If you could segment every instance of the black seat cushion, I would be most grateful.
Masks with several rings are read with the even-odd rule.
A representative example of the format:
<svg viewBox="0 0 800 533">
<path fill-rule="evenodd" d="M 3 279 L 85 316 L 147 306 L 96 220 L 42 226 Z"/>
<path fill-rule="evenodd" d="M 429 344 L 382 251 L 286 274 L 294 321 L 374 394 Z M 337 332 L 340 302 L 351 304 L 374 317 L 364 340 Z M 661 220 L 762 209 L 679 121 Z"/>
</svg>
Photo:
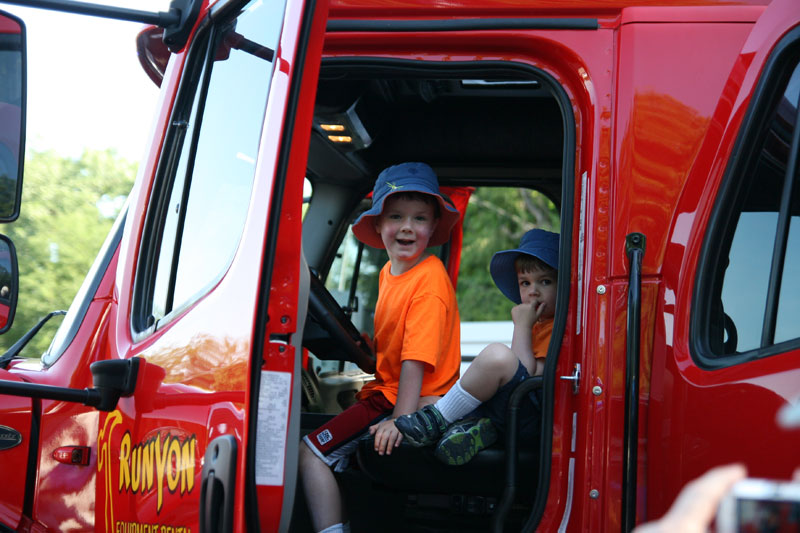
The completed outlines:
<svg viewBox="0 0 800 533">
<path fill-rule="evenodd" d="M 487 495 L 498 496 L 502 493 L 505 483 L 505 451 L 502 444 L 496 444 L 480 452 L 470 461 L 464 465 L 452 466 L 443 464 L 435 458 L 432 447 L 416 448 L 404 442 L 389 455 L 381 456 L 374 451 L 374 440 L 371 438 L 360 441 L 356 455 L 359 467 L 373 482 L 398 490 L 424 493 Z M 535 447 L 520 445 L 517 469 L 517 490 L 526 492 L 534 490 L 537 482 L 539 454 Z"/>
</svg>

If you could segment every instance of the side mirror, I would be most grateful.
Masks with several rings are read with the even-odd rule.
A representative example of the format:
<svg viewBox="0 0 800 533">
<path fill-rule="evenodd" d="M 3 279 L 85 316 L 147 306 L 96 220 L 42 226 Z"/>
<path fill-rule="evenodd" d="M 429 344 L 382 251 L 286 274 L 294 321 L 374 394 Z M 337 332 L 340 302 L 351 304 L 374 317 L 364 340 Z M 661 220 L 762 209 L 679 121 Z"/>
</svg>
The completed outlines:
<svg viewBox="0 0 800 533">
<path fill-rule="evenodd" d="M 25 27 L 23 21 L 8 13 L 0 11 L 0 222 L 9 222 L 15 220 L 19 215 L 21 196 L 25 145 L 26 75 L 26 63 L 25 56 L 26 46 Z"/>
<path fill-rule="evenodd" d="M 7 236 L 0 234 L 0 334 L 4 333 L 9 330 L 12 325 L 16 309 L 18 292 L 18 269 L 16 252 L 13 243 Z"/>
<path fill-rule="evenodd" d="M 120 397 L 128 397 L 134 394 L 141 358 L 135 357 L 130 359 L 96 361 L 89 366 L 92 374 L 94 387 L 91 391 L 96 391 L 96 395 L 88 405 L 93 405 L 100 411 L 113 411 L 116 407 Z"/>
</svg>

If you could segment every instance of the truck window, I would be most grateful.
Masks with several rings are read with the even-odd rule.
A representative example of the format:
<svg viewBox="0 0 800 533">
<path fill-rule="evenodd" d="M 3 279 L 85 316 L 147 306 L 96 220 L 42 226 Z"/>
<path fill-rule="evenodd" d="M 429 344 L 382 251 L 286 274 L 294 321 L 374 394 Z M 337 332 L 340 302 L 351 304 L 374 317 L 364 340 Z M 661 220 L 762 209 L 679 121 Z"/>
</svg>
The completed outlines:
<svg viewBox="0 0 800 533">
<path fill-rule="evenodd" d="M 800 125 L 798 119 L 800 92 L 800 46 L 796 42 L 773 60 L 773 69 L 766 69 L 761 91 L 754 98 L 752 115 L 745 119 L 751 141 L 739 143 L 742 154 L 722 190 L 720 203 L 712 219 L 712 236 L 705 245 L 719 249 L 719 257 L 713 262 L 707 276 L 710 292 L 705 329 L 708 353 L 711 359 L 725 357 L 727 364 L 786 351 L 787 343 L 800 338 L 800 281 L 796 274 L 800 268 L 800 181 L 798 177 L 798 160 L 800 144 Z"/>
<path fill-rule="evenodd" d="M 171 121 L 171 130 L 162 159 L 161 174 L 152 198 L 144 242 L 151 242 L 144 252 L 137 281 L 140 285 L 136 330 L 145 330 L 200 297 L 222 277 L 236 251 L 249 204 L 263 120 L 273 68 L 272 51 L 276 48 L 284 5 L 256 1 L 248 4 L 235 19 L 210 28 L 206 39 L 190 55 L 188 68 L 195 70 L 195 74 L 186 77 L 179 94 L 180 101 Z"/>
</svg>

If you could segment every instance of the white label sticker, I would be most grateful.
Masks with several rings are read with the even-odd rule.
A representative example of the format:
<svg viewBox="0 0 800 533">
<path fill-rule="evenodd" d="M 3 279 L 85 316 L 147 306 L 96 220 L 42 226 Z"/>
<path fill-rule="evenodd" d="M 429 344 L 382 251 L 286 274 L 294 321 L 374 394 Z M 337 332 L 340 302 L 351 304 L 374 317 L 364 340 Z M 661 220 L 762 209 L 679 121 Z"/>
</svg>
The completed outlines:
<svg viewBox="0 0 800 533">
<path fill-rule="evenodd" d="M 331 441 L 333 437 L 332 436 L 331 432 L 327 429 L 325 429 L 325 430 L 319 433 L 317 437 L 319 444 L 324 446 L 326 444 Z"/>
<path fill-rule="evenodd" d="M 267 371 L 262 371 L 258 405 L 258 419 L 256 441 L 256 484 L 261 485 L 279 486 L 283 484 L 284 468 L 291 389 L 291 374 L 287 372 Z"/>
</svg>

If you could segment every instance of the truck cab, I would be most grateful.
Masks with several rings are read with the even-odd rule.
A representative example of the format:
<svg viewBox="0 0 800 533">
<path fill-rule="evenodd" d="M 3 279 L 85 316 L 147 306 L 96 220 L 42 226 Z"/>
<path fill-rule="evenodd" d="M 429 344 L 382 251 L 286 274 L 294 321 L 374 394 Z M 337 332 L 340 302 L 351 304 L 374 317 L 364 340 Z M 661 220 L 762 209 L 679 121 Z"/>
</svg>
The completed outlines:
<svg viewBox="0 0 800 533">
<path fill-rule="evenodd" d="M 162 91 L 148 151 L 127 202 L 46 353 L 40 359 L 0 358 L 0 469 L 9 482 L 0 487 L 0 529 L 27 531 L 311 531 L 296 466 L 301 437 L 349 405 L 375 365 L 360 336 L 371 331 L 382 251 L 359 245 L 348 228 L 369 203 L 369 193 L 380 169 L 405 161 L 426 161 L 461 217 L 448 243 L 431 251 L 443 259 L 455 287 L 463 284 L 465 250 L 471 248 L 487 268 L 492 252 L 513 247 L 525 230 L 538 226 L 560 233 L 559 279 L 555 321 L 543 376 L 524 382 L 519 395 L 541 388 L 544 407 L 539 445 L 518 447 L 514 438 L 482 452 L 466 466 L 439 465 L 429 451 L 402 446 L 390 456 L 377 456 L 366 440 L 340 478 L 354 531 L 622 531 L 663 514 L 684 484 L 715 465 L 740 460 L 757 477 L 787 478 L 795 466 L 800 436 L 775 425 L 777 409 L 800 398 L 800 352 L 798 258 L 800 110 L 800 5 L 790 0 L 743 2 L 531 2 L 464 0 L 444 4 L 399 0 L 177 2 L 141 32 L 137 44 L 144 71 Z M 13 224 L 22 186 L 24 100 L 17 99 L 22 112 L 9 143 L 16 180 L 3 199 Z M 476 288 L 461 287 L 458 307 L 504 305 L 487 272 Z M 24 22 L 0 13 L 0 36 L 24 68 Z M 13 244 L 9 240 L 9 323 L 17 304 Z"/>
</svg>

